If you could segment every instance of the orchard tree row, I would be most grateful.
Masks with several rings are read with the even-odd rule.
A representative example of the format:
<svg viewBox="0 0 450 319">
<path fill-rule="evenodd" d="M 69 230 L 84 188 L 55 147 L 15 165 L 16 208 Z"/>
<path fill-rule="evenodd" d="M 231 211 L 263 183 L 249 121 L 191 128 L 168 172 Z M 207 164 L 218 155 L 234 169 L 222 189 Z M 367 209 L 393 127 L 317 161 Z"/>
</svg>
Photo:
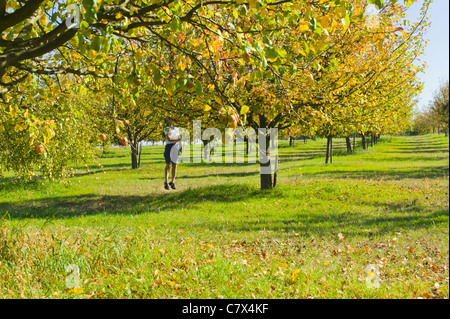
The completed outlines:
<svg viewBox="0 0 450 319">
<path fill-rule="evenodd" d="M 278 128 L 281 134 L 292 136 L 297 134 L 328 137 L 328 154 L 332 154 L 332 138 L 357 133 L 363 136 L 402 131 L 410 125 L 413 100 L 421 88 L 416 75 L 425 67 L 418 59 L 426 44 L 423 35 L 428 25 L 426 14 L 431 1 L 423 1 L 421 21 L 409 22 L 404 12 L 414 1 L 350 0 L 307 0 L 303 1 L 275 0 L 148 0 L 18 1 L 0 1 L 0 170 L 14 170 L 20 176 L 31 177 L 35 168 L 40 168 L 45 177 L 55 178 L 70 174 L 70 164 L 79 161 L 92 161 L 98 151 L 97 145 L 113 142 L 131 146 L 132 168 L 139 167 L 139 142 L 146 140 L 160 140 L 165 118 L 168 114 L 180 120 L 177 125 L 188 128 L 196 118 L 209 127 L 230 128 Z M 274 184 L 272 174 L 261 174 L 261 188 L 271 188 Z M 265 148 L 258 148 L 261 156 L 269 153 L 270 137 L 267 133 Z M 270 163 L 261 163 L 262 168 L 270 167 Z"/>
<path fill-rule="evenodd" d="M 440 84 L 440 87 L 436 89 L 432 99 L 424 110 L 422 110 L 415 116 L 413 129 L 411 132 L 415 134 L 439 133 L 443 132 L 447 137 L 449 132 L 449 81 L 447 80 Z"/>
</svg>

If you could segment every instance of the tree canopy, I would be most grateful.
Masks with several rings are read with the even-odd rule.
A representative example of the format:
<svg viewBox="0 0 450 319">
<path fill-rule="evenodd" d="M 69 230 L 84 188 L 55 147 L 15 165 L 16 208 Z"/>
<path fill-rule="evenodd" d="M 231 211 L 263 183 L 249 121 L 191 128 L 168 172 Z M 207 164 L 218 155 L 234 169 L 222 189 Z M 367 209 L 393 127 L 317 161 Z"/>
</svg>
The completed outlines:
<svg viewBox="0 0 450 319">
<path fill-rule="evenodd" d="M 417 59 L 423 51 L 429 1 L 424 1 L 421 20 L 413 23 L 406 20 L 405 11 L 414 1 L 348 0 L 323 1 L 261 0 L 110 0 L 44 1 L 0 1 L 0 134 L 26 135 L 29 146 L 42 145 L 46 155 L 56 134 L 53 121 L 71 110 L 98 115 L 85 125 L 86 131 L 95 126 L 96 135 L 110 123 L 114 139 L 126 133 L 133 149 L 140 140 L 154 137 L 161 125 L 161 119 L 168 114 L 177 114 L 183 123 L 202 118 L 221 127 L 229 125 L 223 120 L 236 114 L 236 124 L 242 127 L 286 129 L 290 127 L 310 135 L 336 136 L 357 132 L 361 134 L 379 133 L 405 127 L 411 111 L 411 101 L 422 87 L 416 76 L 424 67 Z M 3 146 L 3 159 L 11 157 L 10 146 Z M 95 146 L 100 140 L 92 137 L 85 140 Z M 99 117 L 110 117 L 105 123 L 99 123 Z M 22 156 L 15 152 L 14 158 Z"/>
</svg>

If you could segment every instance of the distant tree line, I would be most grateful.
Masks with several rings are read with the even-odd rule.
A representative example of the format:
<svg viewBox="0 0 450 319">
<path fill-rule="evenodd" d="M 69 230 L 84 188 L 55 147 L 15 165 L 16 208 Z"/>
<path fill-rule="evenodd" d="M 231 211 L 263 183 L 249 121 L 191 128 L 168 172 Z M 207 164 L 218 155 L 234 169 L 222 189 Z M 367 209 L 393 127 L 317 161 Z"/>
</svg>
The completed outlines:
<svg viewBox="0 0 450 319">
<path fill-rule="evenodd" d="M 440 85 L 440 86 L 435 92 L 432 99 L 426 109 L 419 113 L 415 118 L 413 127 L 412 134 L 443 133 L 448 137 L 449 127 L 449 81 L 447 80 Z"/>
</svg>

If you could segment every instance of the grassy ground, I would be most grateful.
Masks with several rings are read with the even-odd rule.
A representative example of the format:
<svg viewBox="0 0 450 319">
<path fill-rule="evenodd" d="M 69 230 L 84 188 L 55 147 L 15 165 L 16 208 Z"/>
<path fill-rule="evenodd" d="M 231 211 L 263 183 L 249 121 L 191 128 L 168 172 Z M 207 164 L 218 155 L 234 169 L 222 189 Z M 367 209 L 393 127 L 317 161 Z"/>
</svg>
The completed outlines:
<svg viewBox="0 0 450 319">
<path fill-rule="evenodd" d="M 111 149 L 100 161 L 104 167 L 78 168 L 76 176 L 64 182 L 47 182 L 17 183 L 9 176 L 0 181 L 0 254 L 0 298 L 392 298 L 449 298 L 449 141 L 442 136 L 430 135 L 417 137 L 383 137 L 375 147 L 349 156 L 344 154 L 345 142 L 336 140 L 334 165 L 323 165 L 325 140 L 297 142 L 294 147 L 287 147 L 286 142 L 280 142 L 280 168 L 277 187 L 269 191 L 259 191 L 258 165 L 252 164 L 180 164 L 176 191 L 167 191 L 162 188 L 163 162 L 161 146 L 145 147 L 141 170 L 130 170 L 129 149 Z M 74 270 L 69 265 L 79 267 L 79 277 Z"/>
</svg>

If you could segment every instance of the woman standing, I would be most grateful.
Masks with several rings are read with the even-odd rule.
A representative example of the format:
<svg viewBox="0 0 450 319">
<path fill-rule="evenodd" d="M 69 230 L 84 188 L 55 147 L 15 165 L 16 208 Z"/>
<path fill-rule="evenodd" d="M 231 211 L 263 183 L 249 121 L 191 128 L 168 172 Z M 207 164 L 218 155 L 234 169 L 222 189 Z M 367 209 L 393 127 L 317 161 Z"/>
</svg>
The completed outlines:
<svg viewBox="0 0 450 319">
<path fill-rule="evenodd" d="M 164 129 L 164 135 L 166 139 L 166 143 L 165 147 L 164 156 L 166 164 L 165 169 L 165 177 L 164 188 L 169 191 L 169 186 L 175 190 L 175 182 L 178 160 L 179 160 L 180 146 L 179 142 L 181 141 L 180 135 L 178 127 L 174 126 L 174 119 L 171 117 L 167 117 L 165 121 L 167 126 Z M 172 165 L 172 170 L 171 183 L 168 182 L 170 169 Z"/>
</svg>

